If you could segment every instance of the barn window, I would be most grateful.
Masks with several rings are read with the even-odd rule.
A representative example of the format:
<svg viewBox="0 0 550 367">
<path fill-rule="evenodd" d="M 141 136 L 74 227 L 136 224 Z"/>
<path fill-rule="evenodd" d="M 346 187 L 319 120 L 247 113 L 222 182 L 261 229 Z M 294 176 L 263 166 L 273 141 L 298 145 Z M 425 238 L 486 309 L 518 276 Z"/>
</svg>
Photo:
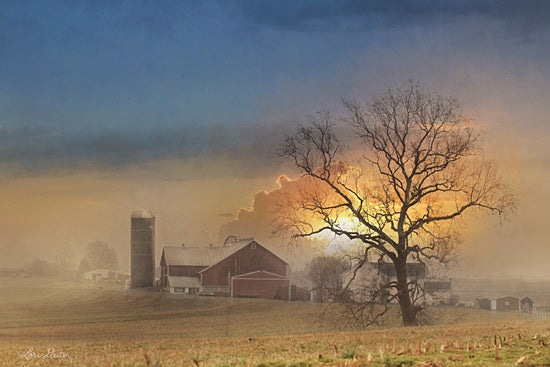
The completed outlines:
<svg viewBox="0 0 550 367">
<path fill-rule="evenodd" d="M 251 249 L 256 249 L 256 243 L 251 243 L 251 247 L 250 245 Z"/>
</svg>

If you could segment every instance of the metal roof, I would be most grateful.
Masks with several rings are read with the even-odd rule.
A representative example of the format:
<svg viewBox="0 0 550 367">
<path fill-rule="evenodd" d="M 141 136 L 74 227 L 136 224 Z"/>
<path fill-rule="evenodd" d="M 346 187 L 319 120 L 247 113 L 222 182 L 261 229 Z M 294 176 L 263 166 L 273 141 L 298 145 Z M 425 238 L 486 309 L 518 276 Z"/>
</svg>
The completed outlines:
<svg viewBox="0 0 550 367">
<path fill-rule="evenodd" d="M 209 266 L 214 264 L 226 257 L 237 249 L 238 247 L 234 246 L 216 247 L 195 247 L 173 246 L 165 246 L 163 249 L 163 256 L 167 266 L 171 266 L 175 265 L 186 266 Z"/>
<path fill-rule="evenodd" d="M 288 263 L 272 251 L 261 245 L 255 241 L 250 242 L 243 245 L 232 247 L 230 247 L 234 250 L 227 253 L 227 254 L 208 266 L 208 267 L 198 272 L 202 273 L 212 268 L 227 257 L 228 257 L 236 253 L 242 249 L 252 244 L 254 244 L 263 248 L 267 251 L 269 252 L 279 259 L 287 265 L 288 265 Z"/>
<path fill-rule="evenodd" d="M 528 303 L 532 304 L 534 303 L 533 300 L 532 301 L 529 297 L 525 297 L 521 299 L 520 302 L 523 303 Z"/>
<path fill-rule="evenodd" d="M 170 286 L 170 287 L 189 288 L 200 288 L 201 286 L 200 280 L 196 277 L 173 276 L 168 276 L 168 282 Z"/>
</svg>

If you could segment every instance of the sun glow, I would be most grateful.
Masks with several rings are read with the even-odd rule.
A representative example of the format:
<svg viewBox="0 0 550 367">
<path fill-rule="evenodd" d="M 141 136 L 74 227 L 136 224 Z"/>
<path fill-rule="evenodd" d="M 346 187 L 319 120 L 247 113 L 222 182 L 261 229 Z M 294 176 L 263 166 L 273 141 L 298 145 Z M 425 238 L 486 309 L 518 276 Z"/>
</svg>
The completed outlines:
<svg viewBox="0 0 550 367">
<path fill-rule="evenodd" d="M 342 235 L 338 235 L 330 230 L 326 229 L 322 231 L 314 234 L 308 237 L 317 240 L 325 244 L 324 252 L 329 253 L 336 253 L 347 250 L 353 247 L 352 242 L 348 237 Z M 339 218 L 336 223 L 334 228 L 339 228 L 346 231 L 353 231 L 358 229 L 359 224 L 356 218 L 347 217 L 345 218 Z M 317 227 L 321 227 L 322 226 L 321 222 Z"/>
</svg>

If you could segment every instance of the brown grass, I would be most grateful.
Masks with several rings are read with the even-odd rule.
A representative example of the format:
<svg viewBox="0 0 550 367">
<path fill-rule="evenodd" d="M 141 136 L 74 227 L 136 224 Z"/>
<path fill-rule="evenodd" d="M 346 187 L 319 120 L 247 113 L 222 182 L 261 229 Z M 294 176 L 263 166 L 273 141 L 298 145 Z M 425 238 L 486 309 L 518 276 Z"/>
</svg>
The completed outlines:
<svg viewBox="0 0 550 367">
<path fill-rule="evenodd" d="M 512 314 L 499 314 L 454 308 L 435 309 L 438 322 L 453 321 L 453 324 L 413 328 L 383 328 L 364 331 L 346 330 L 330 323 L 317 322 L 318 304 L 306 302 L 291 302 L 244 299 L 231 300 L 209 297 L 186 297 L 139 291 L 124 292 L 116 287 L 99 288 L 95 285 L 25 280 L 7 284 L 0 284 L 0 291 L 4 296 L 0 301 L 0 366 L 176 366 L 209 367 L 251 366 L 266 367 L 333 365 L 344 366 L 392 366 L 407 365 L 430 366 L 477 366 L 496 365 L 500 366 L 525 365 L 550 365 L 549 322 L 519 320 Z M 32 346 L 34 353 L 47 354 L 49 348 L 54 348 L 55 352 L 68 354 L 71 358 L 21 358 Z"/>
</svg>

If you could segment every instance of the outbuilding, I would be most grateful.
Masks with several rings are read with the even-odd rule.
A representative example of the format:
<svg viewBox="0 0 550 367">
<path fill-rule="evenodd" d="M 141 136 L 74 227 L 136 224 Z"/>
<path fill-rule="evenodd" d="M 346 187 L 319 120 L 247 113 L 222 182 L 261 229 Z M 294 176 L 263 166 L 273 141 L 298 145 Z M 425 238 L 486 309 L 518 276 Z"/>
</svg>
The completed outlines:
<svg viewBox="0 0 550 367">
<path fill-rule="evenodd" d="M 170 246 L 164 247 L 161 259 L 161 288 L 174 293 L 201 294 L 223 296 L 289 299 L 290 285 L 287 277 L 288 263 L 269 250 L 255 241 L 251 241 L 243 245 L 238 244 L 219 247 L 202 247 Z"/>
<path fill-rule="evenodd" d="M 199 279 L 197 277 L 175 276 L 168 276 L 167 287 L 170 293 L 198 294 L 200 290 L 201 286 Z"/>
<path fill-rule="evenodd" d="M 495 304 L 494 310 L 499 311 L 518 311 L 519 309 L 519 299 L 516 297 L 508 296 L 504 296 L 506 297 L 501 297 L 494 300 L 494 306 Z"/>
<path fill-rule="evenodd" d="M 520 308 L 522 312 L 525 312 L 530 313 L 533 311 L 533 307 L 534 303 L 529 297 L 525 297 L 520 300 Z"/>
</svg>

